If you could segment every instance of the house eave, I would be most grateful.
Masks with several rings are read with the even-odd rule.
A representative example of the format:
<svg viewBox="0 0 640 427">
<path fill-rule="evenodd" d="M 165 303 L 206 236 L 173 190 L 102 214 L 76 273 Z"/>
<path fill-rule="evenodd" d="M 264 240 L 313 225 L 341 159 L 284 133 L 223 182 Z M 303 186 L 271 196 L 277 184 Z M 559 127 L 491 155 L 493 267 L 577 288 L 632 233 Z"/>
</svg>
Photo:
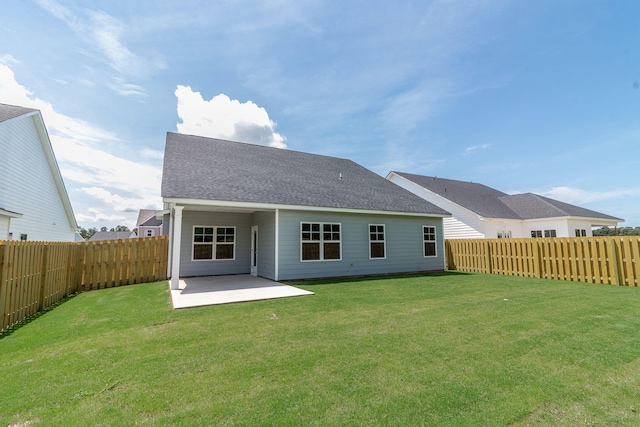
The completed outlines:
<svg viewBox="0 0 640 427">
<path fill-rule="evenodd" d="M 23 214 L 11 211 L 10 211 L 0 208 L 0 215 L 3 216 L 13 218 L 20 218 L 24 215 Z"/>
<path fill-rule="evenodd" d="M 578 216 L 559 216 L 557 217 L 534 218 L 528 219 L 524 219 L 521 221 L 525 223 L 532 222 L 546 221 L 563 220 L 567 221 L 571 220 L 591 222 L 594 226 L 605 225 L 616 225 L 620 222 L 625 221 L 622 219 L 614 218 L 610 219 L 604 218 L 584 217 Z"/>
<path fill-rule="evenodd" d="M 434 218 L 441 218 L 450 217 L 451 215 L 415 212 L 408 212 L 373 210 L 314 206 L 296 205 L 263 203 L 257 202 L 246 202 L 211 200 L 184 198 L 163 198 L 163 203 L 170 203 L 174 205 L 201 207 L 221 210 L 228 209 L 232 211 L 266 211 L 287 210 L 326 212 L 361 214 L 427 217 Z"/>
</svg>

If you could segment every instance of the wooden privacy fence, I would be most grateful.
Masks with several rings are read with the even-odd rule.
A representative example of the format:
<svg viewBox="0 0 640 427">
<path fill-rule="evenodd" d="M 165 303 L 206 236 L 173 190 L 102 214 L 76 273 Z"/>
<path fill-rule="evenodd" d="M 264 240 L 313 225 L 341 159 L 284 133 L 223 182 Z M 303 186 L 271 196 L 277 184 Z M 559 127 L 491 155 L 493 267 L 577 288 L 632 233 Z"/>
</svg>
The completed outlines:
<svg viewBox="0 0 640 427">
<path fill-rule="evenodd" d="M 532 277 L 627 286 L 640 286 L 640 236 L 618 236 L 609 237 L 498 239 L 445 240 L 445 246 L 447 266 L 452 270 Z"/>
<path fill-rule="evenodd" d="M 59 301 L 67 296 L 78 292 L 167 279 L 168 241 L 167 236 L 85 242 L 0 241 L 0 330 L 19 322 Z"/>
</svg>

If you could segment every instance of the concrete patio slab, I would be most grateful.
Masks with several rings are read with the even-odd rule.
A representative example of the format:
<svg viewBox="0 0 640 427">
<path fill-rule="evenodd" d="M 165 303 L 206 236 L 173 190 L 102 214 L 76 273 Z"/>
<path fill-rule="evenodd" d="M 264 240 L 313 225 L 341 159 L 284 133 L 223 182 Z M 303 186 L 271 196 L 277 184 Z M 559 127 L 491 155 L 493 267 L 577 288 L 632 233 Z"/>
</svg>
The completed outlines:
<svg viewBox="0 0 640 427">
<path fill-rule="evenodd" d="M 307 295 L 311 295 L 315 293 L 267 279 L 250 275 L 229 275 L 227 276 L 214 276 L 198 277 L 179 279 L 179 290 L 171 290 L 173 308 L 177 309 L 201 306 L 270 299 Z"/>
</svg>

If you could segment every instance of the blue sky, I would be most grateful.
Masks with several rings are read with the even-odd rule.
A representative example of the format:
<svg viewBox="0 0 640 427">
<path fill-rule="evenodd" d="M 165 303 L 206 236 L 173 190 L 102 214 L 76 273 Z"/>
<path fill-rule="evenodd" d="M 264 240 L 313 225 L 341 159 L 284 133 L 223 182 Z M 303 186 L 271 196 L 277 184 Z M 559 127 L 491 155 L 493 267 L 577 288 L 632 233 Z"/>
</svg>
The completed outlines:
<svg viewBox="0 0 640 427">
<path fill-rule="evenodd" d="M 493 1 L 241 1 L 99 1 L 28 0 L 3 2 L 0 18 L 0 102 L 41 109 L 79 224 L 85 228 L 126 224 L 132 228 L 139 208 L 161 208 L 160 183 L 165 134 L 172 131 L 232 139 L 351 159 L 384 176 L 392 170 L 478 182 L 509 193 L 533 192 L 627 219 L 623 226 L 640 226 L 640 24 L 640 2 L 579 0 Z"/>
</svg>

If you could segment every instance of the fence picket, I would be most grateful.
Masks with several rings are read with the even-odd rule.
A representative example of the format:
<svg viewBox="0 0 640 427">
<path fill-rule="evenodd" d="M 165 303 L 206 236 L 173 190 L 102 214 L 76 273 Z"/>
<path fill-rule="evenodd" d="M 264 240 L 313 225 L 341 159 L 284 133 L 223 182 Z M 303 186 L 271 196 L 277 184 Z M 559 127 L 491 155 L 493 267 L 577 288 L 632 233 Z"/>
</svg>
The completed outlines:
<svg viewBox="0 0 640 427">
<path fill-rule="evenodd" d="M 5 329 L 46 308 L 70 294 L 90 290 L 166 279 L 168 260 L 168 237 L 162 236 L 153 238 L 138 238 L 115 241 L 83 242 L 78 243 L 22 241 L 0 241 L 0 331 Z"/>
<path fill-rule="evenodd" d="M 494 274 L 526 276 L 560 280 L 570 280 L 589 283 L 613 284 L 623 286 L 640 286 L 640 237 L 632 236 L 617 237 L 559 238 L 527 239 L 503 239 L 445 240 L 445 248 L 449 269 L 473 272 L 490 272 Z M 483 264 L 481 269 L 463 260 L 477 260 Z"/>
</svg>

